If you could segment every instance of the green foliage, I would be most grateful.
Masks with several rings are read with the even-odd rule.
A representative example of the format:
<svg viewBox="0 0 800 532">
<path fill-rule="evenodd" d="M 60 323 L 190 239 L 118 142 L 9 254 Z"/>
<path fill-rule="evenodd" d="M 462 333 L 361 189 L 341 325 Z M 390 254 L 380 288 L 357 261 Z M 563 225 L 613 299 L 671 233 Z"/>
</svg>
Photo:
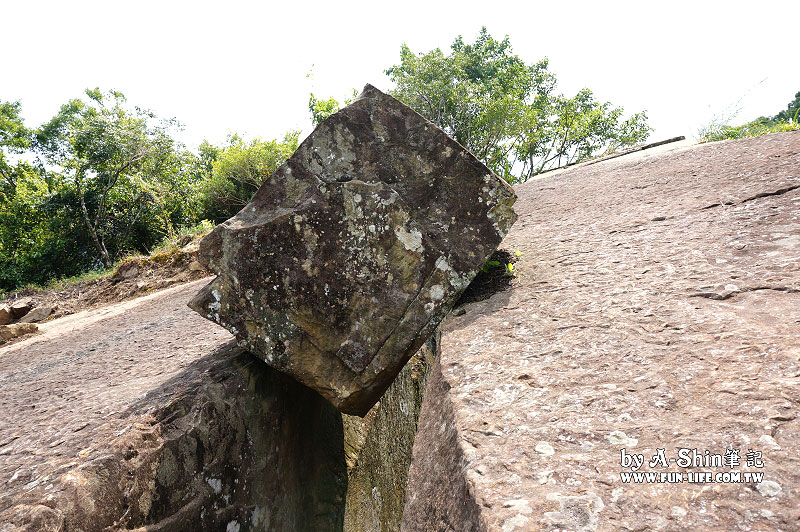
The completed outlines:
<svg viewBox="0 0 800 532">
<path fill-rule="evenodd" d="M 107 270 L 124 255 L 151 252 L 154 248 L 169 246 L 181 235 L 205 230 L 235 214 L 279 165 L 297 149 L 299 132 L 290 132 L 281 140 L 246 142 L 232 135 L 227 146 L 219 147 L 203 141 L 196 154 L 188 151 L 171 137 L 178 125 L 175 120 L 161 120 L 149 111 L 128 105 L 123 94 L 88 89 L 84 98 L 70 100 L 46 123 L 36 130 L 28 130 L 21 119 L 19 102 L 0 102 L 0 288 L 0 292 L 31 284 L 44 285 L 54 279 Z M 8 156 L 28 153 L 17 162 Z"/>
<path fill-rule="evenodd" d="M 780 122 L 792 122 L 797 123 L 800 116 L 800 90 L 795 95 L 795 99 L 787 105 L 787 109 L 780 111 L 774 118 L 775 121 Z"/>
<path fill-rule="evenodd" d="M 63 185 L 73 188 L 86 230 L 101 263 L 109 268 L 119 254 L 127 250 L 146 247 L 174 230 L 174 216 L 180 220 L 190 215 L 181 211 L 186 203 L 185 192 L 187 159 L 171 136 L 171 132 L 177 125 L 174 120 L 158 121 L 153 113 L 139 108 L 127 108 L 122 93 L 111 91 L 106 94 L 96 89 L 86 91 L 87 100 L 74 99 L 62 106 L 59 112 L 36 133 L 36 148 L 50 164 L 61 168 L 59 177 Z"/>
<path fill-rule="evenodd" d="M 340 109 L 341 105 L 335 98 L 331 97 L 325 100 L 318 99 L 313 93 L 310 94 L 308 107 L 312 117 L 312 122 L 314 126 L 316 126 L 329 116 L 335 113 Z"/>
<path fill-rule="evenodd" d="M 8 155 L 21 153 L 30 147 L 31 139 L 31 132 L 25 127 L 20 115 L 21 107 L 20 102 L 7 102 L 0 100 L 0 190 L 7 194 L 11 193 L 19 176 L 27 170 L 26 163 L 16 164 L 10 161 Z"/>
<path fill-rule="evenodd" d="M 282 140 L 264 141 L 260 139 L 254 139 L 248 143 L 237 136 L 231 136 L 228 147 L 216 151 L 211 166 L 210 176 L 200 184 L 199 194 L 202 199 L 202 216 L 218 223 L 232 216 L 248 203 L 259 187 L 298 147 L 299 132 L 293 131 L 286 134 Z"/>
<path fill-rule="evenodd" d="M 467 45 L 459 35 L 447 56 L 439 48 L 417 56 L 406 45 L 402 45 L 400 63 L 385 71 L 396 85 L 392 94 L 435 123 L 509 182 L 521 182 L 549 168 L 581 160 L 601 150 L 632 145 L 646 139 L 650 131 L 643 112 L 622 121 L 623 110 L 597 101 L 589 89 L 583 89 L 573 99 L 555 93 L 556 78 L 548 69 L 547 58 L 529 65 L 513 53 L 509 39 L 494 40 L 484 27 L 474 43 Z"/>
<path fill-rule="evenodd" d="M 797 92 L 794 100 L 787 105 L 787 109 L 780 112 L 772 117 L 760 117 L 750 122 L 737 126 L 728 125 L 728 120 L 714 119 L 707 125 L 702 127 L 698 132 L 699 142 L 708 142 L 738 139 L 763 135 L 771 133 L 800 130 L 800 123 L 798 119 L 800 115 L 800 92 Z"/>
<path fill-rule="evenodd" d="M 18 166 L 19 171 L 13 189 L 8 189 L 0 197 L 0 290 L 6 290 L 28 283 L 44 284 L 50 278 L 73 274 L 97 266 L 97 259 L 92 250 L 75 205 L 75 191 L 56 182 L 52 185 L 31 166 Z"/>
<path fill-rule="evenodd" d="M 321 122 L 329 116 L 337 112 L 343 106 L 349 105 L 358 95 L 358 91 L 353 89 L 350 97 L 344 99 L 343 105 L 333 97 L 323 100 L 319 99 L 312 93 L 310 94 L 308 108 L 311 114 L 312 122 L 315 127 Z"/>
</svg>

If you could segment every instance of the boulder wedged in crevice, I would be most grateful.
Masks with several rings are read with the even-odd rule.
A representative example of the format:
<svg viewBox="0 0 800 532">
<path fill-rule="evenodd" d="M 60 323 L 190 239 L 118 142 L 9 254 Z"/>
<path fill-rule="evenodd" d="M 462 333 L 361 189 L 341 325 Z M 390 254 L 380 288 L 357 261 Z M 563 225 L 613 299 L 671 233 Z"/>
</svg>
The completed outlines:
<svg viewBox="0 0 800 532">
<path fill-rule="evenodd" d="M 201 241 L 198 260 L 218 276 L 189 303 L 198 313 L 231 331 L 241 346 L 321 394 L 344 413 L 363 416 L 373 407 L 406 363 L 432 333 L 517 219 L 512 207 L 516 197 L 510 187 L 456 141 L 406 105 L 369 85 L 352 104 L 324 120 L 303 142 L 294 154 L 269 177 L 242 211 L 220 225 Z"/>
</svg>

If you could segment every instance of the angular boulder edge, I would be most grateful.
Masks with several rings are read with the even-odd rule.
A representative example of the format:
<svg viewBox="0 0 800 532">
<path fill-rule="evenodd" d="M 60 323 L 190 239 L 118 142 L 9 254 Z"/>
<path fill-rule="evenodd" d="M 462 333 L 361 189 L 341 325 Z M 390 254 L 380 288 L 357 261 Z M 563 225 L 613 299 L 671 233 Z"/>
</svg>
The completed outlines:
<svg viewBox="0 0 800 532">
<path fill-rule="evenodd" d="M 263 184 L 254 197 L 237 215 L 215 228 L 200 244 L 199 261 L 218 276 L 193 299 L 189 307 L 232 332 L 240 345 L 279 370 L 317 391 L 344 413 L 363 416 L 374 405 L 405 364 L 448 313 L 457 299 L 517 219 L 512 207 L 516 197 L 511 187 L 439 128 L 401 102 L 368 85 L 352 104 L 323 121 L 280 168 Z"/>
</svg>

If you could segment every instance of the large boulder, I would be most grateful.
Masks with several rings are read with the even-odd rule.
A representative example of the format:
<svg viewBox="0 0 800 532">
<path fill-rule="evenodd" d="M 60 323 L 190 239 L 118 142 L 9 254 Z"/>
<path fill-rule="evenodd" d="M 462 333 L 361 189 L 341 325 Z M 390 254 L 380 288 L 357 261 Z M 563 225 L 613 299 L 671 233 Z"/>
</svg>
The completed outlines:
<svg viewBox="0 0 800 532">
<path fill-rule="evenodd" d="M 17 324 L 4 325 L 0 325 L 0 343 L 3 343 L 9 340 L 33 333 L 38 331 L 38 326 L 32 323 L 15 323 Z"/>
<path fill-rule="evenodd" d="M 50 316 L 53 312 L 53 307 L 47 306 L 43 306 L 41 307 L 36 307 L 27 313 L 20 319 L 20 323 L 33 323 L 42 321 Z"/>
<path fill-rule="evenodd" d="M 9 307 L 5 306 L 0 306 L 0 325 L 6 325 L 12 322 L 12 318 L 11 313 Z"/>
<path fill-rule="evenodd" d="M 241 346 L 320 393 L 344 413 L 364 415 L 380 397 L 404 365 L 437 326 L 515 221 L 513 190 L 452 138 L 401 102 L 368 85 L 356 101 L 320 124 L 285 164 L 276 171 L 238 214 L 215 229 L 200 244 L 199 261 L 218 276 L 189 305 L 202 315 L 232 331 Z"/>
<path fill-rule="evenodd" d="M 29 312 L 34 306 L 33 302 L 31 298 L 24 298 L 13 302 L 9 308 L 12 319 L 17 319 L 21 318 Z"/>
</svg>

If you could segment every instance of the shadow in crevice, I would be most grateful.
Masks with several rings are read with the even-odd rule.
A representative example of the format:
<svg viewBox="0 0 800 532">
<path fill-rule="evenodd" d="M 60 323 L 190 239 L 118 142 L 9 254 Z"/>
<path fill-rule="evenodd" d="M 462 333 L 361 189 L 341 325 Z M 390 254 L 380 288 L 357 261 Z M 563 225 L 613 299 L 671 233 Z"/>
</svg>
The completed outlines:
<svg viewBox="0 0 800 532">
<path fill-rule="evenodd" d="M 149 393 L 125 412 L 130 416 L 148 414 L 165 442 L 157 451 L 155 475 L 156 495 L 152 510 L 138 522 L 127 525 L 141 526 L 166 522 L 193 497 L 202 496 L 204 501 L 185 524 L 211 530 L 234 520 L 245 530 L 342 530 L 347 480 L 341 415 L 331 404 L 314 391 L 269 367 L 266 363 L 240 348 L 232 341 L 193 362 L 180 373 Z"/>
<path fill-rule="evenodd" d="M 454 310 L 467 304 L 485 300 L 497 293 L 510 289 L 514 278 L 513 267 L 517 260 L 516 256 L 506 250 L 499 249 L 494 252 L 464 291 L 455 305 Z"/>
</svg>

